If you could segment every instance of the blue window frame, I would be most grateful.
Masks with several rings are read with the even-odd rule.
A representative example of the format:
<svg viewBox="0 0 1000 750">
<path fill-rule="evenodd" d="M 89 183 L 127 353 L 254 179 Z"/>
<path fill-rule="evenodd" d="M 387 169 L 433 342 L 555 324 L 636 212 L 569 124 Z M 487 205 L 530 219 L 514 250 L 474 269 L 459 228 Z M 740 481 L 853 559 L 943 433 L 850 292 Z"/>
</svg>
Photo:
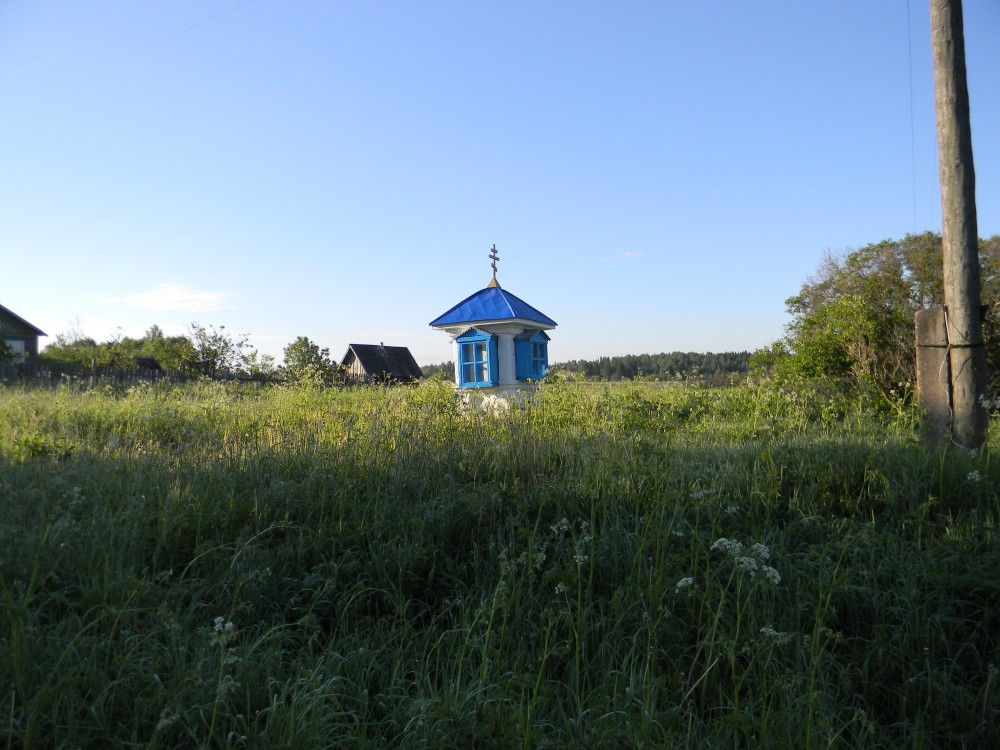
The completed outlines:
<svg viewBox="0 0 1000 750">
<path fill-rule="evenodd" d="M 456 339 L 458 346 L 458 367 L 460 387 L 486 387 L 498 385 L 498 349 L 496 336 L 477 329 L 471 329 Z"/>
<path fill-rule="evenodd" d="M 545 377 L 548 362 L 547 357 L 547 344 L 550 338 L 542 331 L 525 332 L 515 338 L 515 361 L 516 379 L 521 380 L 539 380 Z"/>
</svg>

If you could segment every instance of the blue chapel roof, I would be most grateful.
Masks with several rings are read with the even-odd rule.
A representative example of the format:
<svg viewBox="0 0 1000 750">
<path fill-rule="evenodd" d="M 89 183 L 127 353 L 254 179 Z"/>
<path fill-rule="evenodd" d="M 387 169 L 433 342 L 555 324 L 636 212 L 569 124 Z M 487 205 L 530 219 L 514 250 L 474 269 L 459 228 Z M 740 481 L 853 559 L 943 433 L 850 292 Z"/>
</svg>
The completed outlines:
<svg viewBox="0 0 1000 750">
<path fill-rule="evenodd" d="M 553 320 L 511 293 L 496 287 L 490 286 L 475 293 L 453 307 L 430 323 L 429 326 L 441 326 L 468 323 L 514 319 L 520 319 L 552 326 L 558 325 Z"/>
</svg>

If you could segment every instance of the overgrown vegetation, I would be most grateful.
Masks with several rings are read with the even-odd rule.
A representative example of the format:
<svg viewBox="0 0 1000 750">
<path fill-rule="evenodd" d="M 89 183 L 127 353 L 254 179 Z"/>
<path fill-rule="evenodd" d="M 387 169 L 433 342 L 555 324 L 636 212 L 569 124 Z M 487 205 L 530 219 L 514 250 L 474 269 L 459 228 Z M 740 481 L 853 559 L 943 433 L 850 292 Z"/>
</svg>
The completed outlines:
<svg viewBox="0 0 1000 750">
<path fill-rule="evenodd" d="M 851 384 L 873 385 L 888 393 L 902 383 L 914 383 L 914 313 L 920 309 L 944 304 L 941 235 L 929 232 L 872 244 L 840 256 L 828 255 L 819 269 L 786 304 L 792 317 L 786 337 L 768 349 L 756 352 L 750 364 L 755 371 L 766 370 L 777 378 L 817 377 L 836 378 Z M 1000 372 L 1000 235 L 980 241 L 980 271 L 987 359 L 991 372 Z M 1000 396 L 997 380 L 992 397 Z"/>
<path fill-rule="evenodd" d="M 307 380 L 297 388 L 198 385 L 81 391 L 6 388 L 0 404 L 0 685 L 4 691 L 0 743 L 4 747 L 553 747 L 982 748 L 1000 743 L 1000 569 L 998 473 L 990 452 L 940 454 L 923 448 L 905 400 L 805 382 L 714 390 L 672 385 L 549 383 L 531 405 L 502 415 L 459 411 L 449 384 L 436 378 L 413 388 L 320 389 Z"/>
</svg>

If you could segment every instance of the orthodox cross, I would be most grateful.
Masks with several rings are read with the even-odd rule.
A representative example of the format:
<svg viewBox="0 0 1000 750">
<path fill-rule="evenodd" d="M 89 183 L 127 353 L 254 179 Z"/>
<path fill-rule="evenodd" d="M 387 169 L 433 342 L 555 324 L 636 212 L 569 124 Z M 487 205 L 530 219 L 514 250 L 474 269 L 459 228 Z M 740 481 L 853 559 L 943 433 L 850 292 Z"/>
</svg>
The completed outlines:
<svg viewBox="0 0 1000 750">
<path fill-rule="evenodd" d="M 493 243 L 489 256 L 491 260 L 492 272 L 492 278 L 488 286 L 490 288 L 500 288 L 496 278 L 498 256 L 495 245 Z"/>
</svg>

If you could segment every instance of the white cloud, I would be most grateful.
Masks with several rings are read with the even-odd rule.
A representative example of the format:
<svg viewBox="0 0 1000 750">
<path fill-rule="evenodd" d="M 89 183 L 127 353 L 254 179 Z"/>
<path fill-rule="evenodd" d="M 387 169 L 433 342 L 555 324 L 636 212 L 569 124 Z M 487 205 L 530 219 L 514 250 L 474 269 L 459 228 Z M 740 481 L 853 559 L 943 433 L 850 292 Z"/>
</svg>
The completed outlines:
<svg viewBox="0 0 1000 750">
<path fill-rule="evenodd" d="M 228 292 L 200 290 L 177 284 L 163 283 L 150 290 L 106 301 L 114 303 L 124 303 L 130 307 L 158 311 L 211 312 L 231 307 L 228 301 Z"/>
</svg>

